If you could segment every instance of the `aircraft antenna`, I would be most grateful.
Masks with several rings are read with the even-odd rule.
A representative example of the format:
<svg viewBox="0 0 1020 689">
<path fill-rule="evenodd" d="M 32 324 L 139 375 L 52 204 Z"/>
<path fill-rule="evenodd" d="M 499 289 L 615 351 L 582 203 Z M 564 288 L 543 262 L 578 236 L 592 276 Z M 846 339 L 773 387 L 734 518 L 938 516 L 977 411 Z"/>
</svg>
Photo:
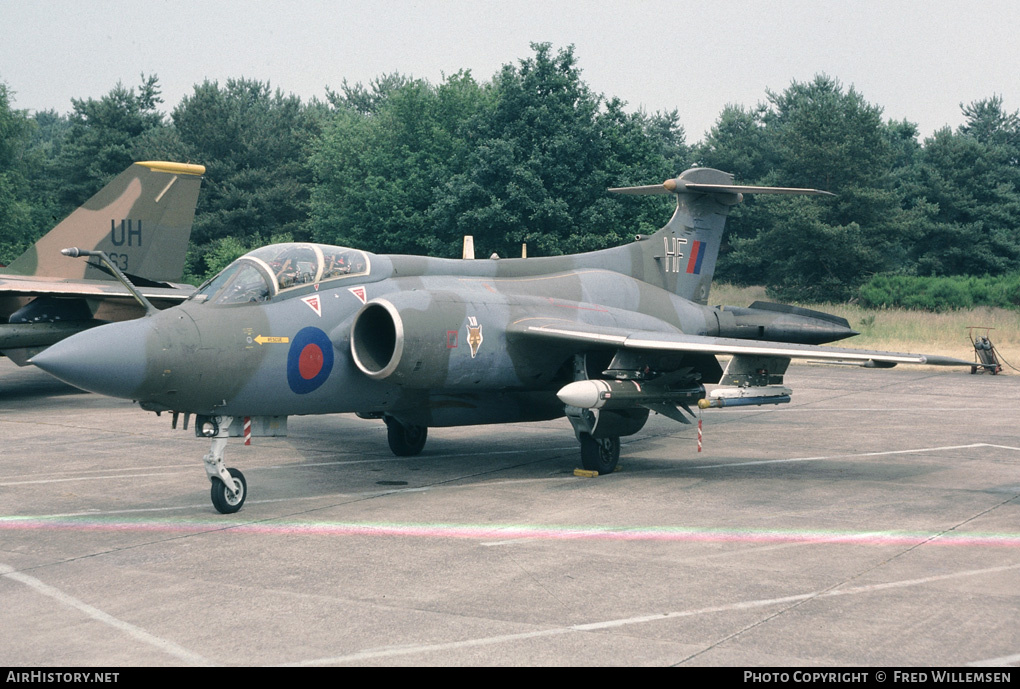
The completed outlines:
<svg viewBox="0 0 1020 689">
<path fill-rule="evenodd" d="M 129 292 L 142 306 L 146 312 L 146 316 L 154 314 L 157 310 L 137 289 L 104 251 L 94 250 L 93 251 L 85 250 L 75 247 L 62 249 L 60 253 L 71 258 L 86 257 L 97 257 L 107 266 L 122 284 L 126 287 Z"/>
</svg>

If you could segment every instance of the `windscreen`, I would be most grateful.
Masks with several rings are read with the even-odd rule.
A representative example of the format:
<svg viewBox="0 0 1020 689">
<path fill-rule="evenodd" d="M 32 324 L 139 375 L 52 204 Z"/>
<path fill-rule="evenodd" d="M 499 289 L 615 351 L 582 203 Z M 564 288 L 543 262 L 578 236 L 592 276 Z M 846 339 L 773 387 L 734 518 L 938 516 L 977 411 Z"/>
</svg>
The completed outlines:
<svg viewBox="0 0 1020 689">
<path fill-rule="evenodd" d="M 212 279 L 200 287 L 192 297 L 194 301 L 223 304 L 258 303 L 268 301 L 280 292 L 310 284 L 368 274 L 370 268 L 368 255 L 362 251 L 341 247 L 303 243 L 273 244 L 253 251 L 233 263 Z"/>
<path fill-rule="evenodd" d="M 255 263 L 242 258 L 230 265 L 210 281 L 205 284 L 190 298 L 195 301 L 224 304 L 261 303 L 269 300 L 272 295 L 272 290 L 264 270 Z"/>
</svg>

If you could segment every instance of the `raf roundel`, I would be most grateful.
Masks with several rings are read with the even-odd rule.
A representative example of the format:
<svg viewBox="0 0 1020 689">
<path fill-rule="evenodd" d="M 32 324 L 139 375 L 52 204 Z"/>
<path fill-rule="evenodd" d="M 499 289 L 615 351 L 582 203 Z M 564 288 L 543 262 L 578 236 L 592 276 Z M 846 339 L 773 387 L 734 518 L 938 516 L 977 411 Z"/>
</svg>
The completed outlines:
<svg viewBox="0 0 1020 689">
<path fill-rule="evenodd" d="M 287 366 L 287 378 L 290 389 L 297 394 L 307 394 L 319 388 L 328 377 L 332 369 L 334 359 L 332 343 L 323 331 L 313 327 L 305 327 L 293 339 L 288 353 Z"/>
</svg>

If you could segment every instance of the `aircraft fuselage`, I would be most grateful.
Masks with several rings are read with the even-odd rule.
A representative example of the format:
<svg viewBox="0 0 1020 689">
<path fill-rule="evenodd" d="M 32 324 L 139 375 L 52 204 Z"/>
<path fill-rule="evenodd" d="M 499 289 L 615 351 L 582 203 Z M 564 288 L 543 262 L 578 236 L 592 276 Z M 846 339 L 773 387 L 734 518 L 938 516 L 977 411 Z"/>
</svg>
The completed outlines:
<svg viewBox="0 0 1020 689">
<path fill-rule="evenodd" d="M 372 256 L 372 273 L 299 287 L 263 303 L 218 304 L 195 300 L 136 321 L 113 324 L 84 333 L 66 345 L 41 356 L 45 366 L 68 381 L 95 392 L 139 401 L 145 409 L 242 416 L 356 412 L 369 415 L 390 414 L 434 426 L 546 419 L 564 414 L 554 392 L 572 379 L 573 349 L 515 347 L 514 327 L 530 321 L 594 324 L 636 330 L 671 330 L 701 335 L 711 332 L 712 310 L 620 273 L 595 268 L 506 278 L 499 273 L 520 273 L 520 263 L 560 268 L 556 259 L 454 261 Z M 352 346 L 352 335 L 368 337 L 386 324 L 367 324 L 354 331 L 355 316 L 369 304 L 391 306 L 399 314 L 402 339 L 398 365 L 385 376 L 367 375 Z M 446 273 L 408 275 L 415 267 L 420 274 L 433 269 Z M 65 368 L 51 362 L 62 358 L 71 365 Z M 393 342 L 384 356 L 393 357 Z M 454 266 L 462 275 L 449 275 Z"/>
</svg>

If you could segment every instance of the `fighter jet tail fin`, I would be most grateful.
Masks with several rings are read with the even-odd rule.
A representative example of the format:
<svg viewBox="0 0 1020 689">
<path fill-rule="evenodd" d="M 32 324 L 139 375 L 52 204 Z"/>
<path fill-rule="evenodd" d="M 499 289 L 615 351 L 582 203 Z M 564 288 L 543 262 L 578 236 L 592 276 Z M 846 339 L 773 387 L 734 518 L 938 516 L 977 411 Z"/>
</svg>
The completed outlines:
<svg viewBox="0 0 1020 689">
<path fill-rule="evenodd" d="M 105 251 L 123 272 L 142 283 L 180 281 L 182 273 L 204 167 L 200 165 L 152 161 L 134 163 L 55 227 L 7 268 L 12 273 L 72 279 L 117 279 L 98 263 L 80 261 L 61 254 L 61 250 L 68 247 Z"/>
<path fill-rule="evenodd" d="M 740 203 L 746 193 L 834 195 L 829 192 L 813 189 L 733 185 L 733 175 L 710 168 L 693 168 L 661 184 L 609 189 L 614 193 L 634 195 L 657 195 L 672 194 L 677 197 L 677 208 L 669 222 L 653 235 L 641 238 L 646 246 L 645 252 L 646 263 L 657 263 L 657 268 L 646 266 L 645 275 L 658 275 L 664 287 L 683 297 L 702 304 L 707 304 L 708 295 L 722 239 L 726 218 L 731 207 Z"/>
</svg>

